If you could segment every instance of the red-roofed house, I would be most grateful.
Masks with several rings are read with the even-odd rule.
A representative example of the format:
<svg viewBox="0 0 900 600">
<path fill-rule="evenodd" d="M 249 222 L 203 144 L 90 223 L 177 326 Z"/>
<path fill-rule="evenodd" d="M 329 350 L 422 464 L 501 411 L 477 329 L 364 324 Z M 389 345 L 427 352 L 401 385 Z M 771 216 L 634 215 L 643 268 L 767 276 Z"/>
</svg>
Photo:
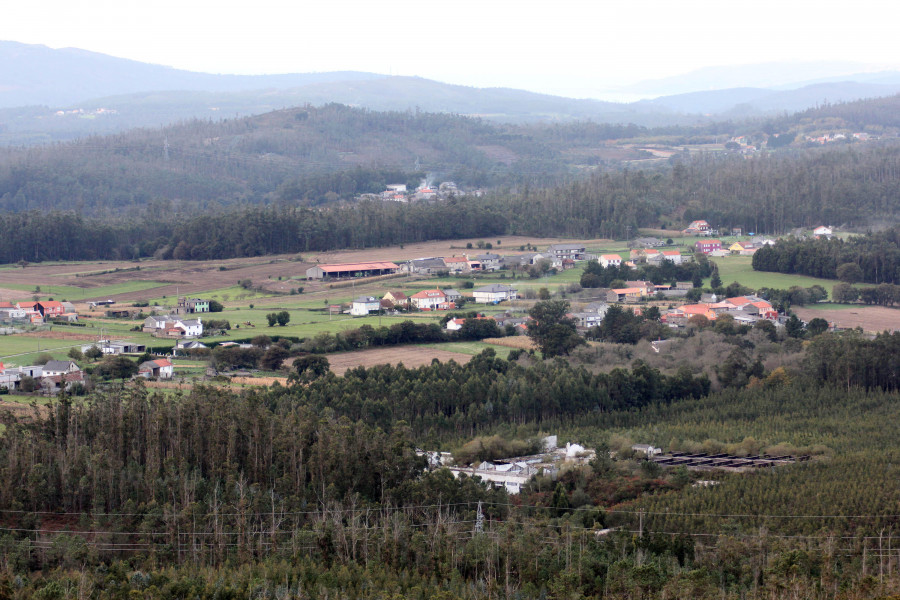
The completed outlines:
<svg viewBox="0 0 900 600">
<path fill-rule="evenodd" d="M 355 277 L 365 277 L 397 273 L 400 267 L 392 262 L 383 262 L 342 263 L 340 264 L 322 264 L 311 267 L 305 272 L 308 279 L 322 279 L 326 277 L 334 278 Z"/>
<path fill-rule="evenodd" d="M 617 254 L 602 254 L 599 259 L 600 266 L 607 267 L 611 265 L 618 267 L 621 264 L 622 260 L 621 256 Z"/>
<path fill-rule="evenodd" d="M 470 270 L 469 260 L 465 257 L 454 257 L 443 258 L 444 263 L 449 271 L 452 273 L 457 273 L 466 272 Z"/>
<path fill-rule="evenodd" d="M 661 317 L 662 322 L 670 325 L 679 326 L 685 326 L 690 318 L 696 316 L 700 316 L 704 317 L 710 321 L 715 321 L 717 317 L 717 313 L 706 304 L 694 304 L 692 305 L 684 305 L 668 312 Z"/>
<path fill-rule="evenodd" d="M 138 376 L 148 378 L 171 379 L 174 373 L 174 366 L 168 359 L 157 359 L 142 363 L 139 367 Z"/>
<path fill-rule="evenodd" d="M 631 287 L 629 288 L 611 289 L 607 294 L 607 302 L 638 302 L 645 294 L 645 289 L 640 287 Z"/>
<path fill-rule="evenodd" d="M 421 310 L 431 310 L 438 309 L 443 304 L 447 304 L 447 298 L 443 291 L 436 289 L 424 290 L 410 296 L 410 300 L 413 306 Z"/>
<path fill-rule="evenodd" d="M 691 235 L 710 235 L 711 229 L 708 223 L 704 220 L 696 220 L 691 222 L 687 228 L 683 232 L 684 234 Z"/>
<path fill-rule="evenodd" d="M 763 301 L 749 303 L 756 309 L 757 309 L 759 316 L 765 319 L 772 320 L 776 320 L 778 316 L 777 312 L 767 301 Z"/>
</svg>

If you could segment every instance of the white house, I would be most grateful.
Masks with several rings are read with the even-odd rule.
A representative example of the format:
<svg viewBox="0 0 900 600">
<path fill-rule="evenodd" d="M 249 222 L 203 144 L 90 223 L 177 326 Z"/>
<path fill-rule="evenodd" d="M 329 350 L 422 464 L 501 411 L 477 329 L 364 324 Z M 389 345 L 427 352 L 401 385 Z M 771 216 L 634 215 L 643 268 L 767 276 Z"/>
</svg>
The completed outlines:
<svg viewBox="0 0 900 600">
<path fill-rule="evenodd" d="M 607 267 L 611 265 L 617 267 L 621 265 L 622 259 L 620 255 L 616 254 L 604 254 L 600 256 L 599 260 L 600 266 Z"/>
<path fill-rule="evenodd" d="M 444 304 L 448 301 L 443 291 L 436 289 L 424 290 L 410 296 L 410 300 L 413 306 L 421 310 L 423 309 L 434 310 L 440 305 Z"/>
<path fill-rule="evenodd" d="M 815 228 L 813 232 L 815 236 L 830 236 L 834 234 L 832 228 L 825 226 L 820 226 Z"/>
<path fill-rule="evenodd" d="M 466 320 L 463 318 L 457 318 L 455 319 L 450 319 L 446 325 L 446 329 L 452 331 L 459 331 Z"/>
<path fill-rule="evenodd" d="M 18 320 L 25 319 L 27 315 L 26 310 L 19 307 L 8 302 L 0 302 L 0 319 Z"/>
<path fill-rule="evenodd" d="M 475 303 L 496 303 L 508 300 L 513 300 L 517 298 L 517 290 L 505 285 L 499 284 L 493 284 L 472 290 Z"/>
<path fill-rule="evenodd" d="M 165 316 L 151 316 L 146 318 L 143 324 L 143 331 L 159 337 L 185 338 L 200 337 L 203 332 L 203 327 L 201 318 L 187 320 L 176 317 L 178 316 L 169 315 Z"/>
<path fill-rule="evenodd" d="M 356 316 L 363 316 L 367 315 L 371 312 L 377 312 L 380 308 L 380 302 L 377 298 L 369 296 L 362 296 L 353 300 L 350 314 Z"/>
<path fill-rule="evenodd" d="M 42 377 L 55 376 L 63 375 L 80 371 L 80 369 L 74 361 L 49 360 L 43 367 L 42 372 Z"/>
</svg>

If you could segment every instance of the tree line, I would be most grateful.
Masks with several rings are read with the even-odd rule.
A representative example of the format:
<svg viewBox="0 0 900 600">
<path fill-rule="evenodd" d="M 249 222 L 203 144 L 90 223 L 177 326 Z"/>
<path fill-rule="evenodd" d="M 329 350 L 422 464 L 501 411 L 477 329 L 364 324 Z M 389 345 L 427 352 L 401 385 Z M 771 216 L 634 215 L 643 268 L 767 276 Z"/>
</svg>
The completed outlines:
<svg viewBox="0 0 900 600">
<path fill-rule="evenodd" d="M 838 279 L 847 283 L 865 282 L 878 284 L 900 282 L 900 227 L 895 226 L 886 230 L 843 239 L 837 238 L 802 239 L 793 237 L 780 240 L 775 244 L 762 247 L 753 255 L 752 264 L 754 270 L 798 274 L 829 279 Z"/>
</svg>

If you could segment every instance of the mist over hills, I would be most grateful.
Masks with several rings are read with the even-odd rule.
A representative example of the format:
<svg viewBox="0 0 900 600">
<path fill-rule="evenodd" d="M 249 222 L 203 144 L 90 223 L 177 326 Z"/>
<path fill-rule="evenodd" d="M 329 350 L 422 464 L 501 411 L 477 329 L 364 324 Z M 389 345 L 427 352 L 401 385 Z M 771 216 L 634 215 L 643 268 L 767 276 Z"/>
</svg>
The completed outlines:
<svg viewBox="0 0 900 600">
<path fill-rule="evenodd" d="M 741 119 L 802 110 L 824 104 L 884 96 L 900 92 L 900 73 L 893 71 L 863 72 L 863 66 L 850 63 L 826 63 L 811 65 L 755 65 L 704 69 L 678 77 L 639 83 L 628 89 L 650 95 L 667 89 L 656 98 L 627 103 L 561 97 L 505 88 L 479 88 L 443 83 L 418 77 L 399 77 L 355 71 L 272 75 L 219 75 L 186 71 L 70 48 L 55 50 L 42 46 L 0 41 L 0 145 L 32 145 L 122 131 L 137 127 L 153 127 L 197 118 L 214 120 L 259 114 L 290 107 L 334 103 L 379 111 L 424 111 L 476 116 L 496 122 L 517 123 L 592 121 L 600 123 L 633 124 L 645 127 L 700 125 L 724 119 Z"/>
<path fill-rule="evenodd" d="M 354 72 L 339 72 L 272 75 L 223 75 L 193 72 L 121 58 L 74 48 L 53 49 L 40 45 L 32 45 L 0 40 L 0 108 L 36 105 L 64 108 L 93 99 L 103 97 L 166 90 L 221 92 L 234 92 L 253 89 L 288 88 L 326 81 L 376 79 L 384 76 L 372 73 Z"/>
</svg>

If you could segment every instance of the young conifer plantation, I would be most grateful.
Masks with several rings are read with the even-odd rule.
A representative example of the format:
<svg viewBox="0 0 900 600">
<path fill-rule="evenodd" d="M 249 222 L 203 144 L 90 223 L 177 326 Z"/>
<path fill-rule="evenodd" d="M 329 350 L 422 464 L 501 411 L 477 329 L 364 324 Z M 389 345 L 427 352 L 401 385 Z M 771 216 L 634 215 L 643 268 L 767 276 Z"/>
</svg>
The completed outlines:
<svg viewBox="0 0 900 600">
<path fill-rule="evenodd" d="M 79 399 L 62 395 L 28 419 L 5 416 L 0 444 L 0 512 L 2 516 L 0 594 L 9 598 L 391 598 L 677 598 L 868 597 L 900 591 L 900 457 L 898 453 L 897 334 L 867 338 L 824 333 L 799 350 L 805 369 L 781 369 L 711 393 L 708 375 L 667 375 L 643 363 L 596 374 L 574 360 L 499 359 L 489 350 L 463 366 L 451 362 L 412 369 L 386 366 L 293 378 L 289 385 L 239 392 L 201 386 L 168 397 L 142 387 L 114 388 Z M 589 465 L 563 470 L 555 481 L 538 475 L 517 497 L 469 478 L 454 479 L 446 469 L 428 470 L 416 447 L 445 448 L 490 459 L 493 448 L 552 431 L 598 448 Z M 683 469 L 666 469 L 631 454 L 628 440 L 652 440 L 668 450 L 810 456 L 810 461 L 755 472 L 713 474 L 711 484 Z M 731 335 L 732 343 L 763 345 L 760 335 Z"/>
</svg>

